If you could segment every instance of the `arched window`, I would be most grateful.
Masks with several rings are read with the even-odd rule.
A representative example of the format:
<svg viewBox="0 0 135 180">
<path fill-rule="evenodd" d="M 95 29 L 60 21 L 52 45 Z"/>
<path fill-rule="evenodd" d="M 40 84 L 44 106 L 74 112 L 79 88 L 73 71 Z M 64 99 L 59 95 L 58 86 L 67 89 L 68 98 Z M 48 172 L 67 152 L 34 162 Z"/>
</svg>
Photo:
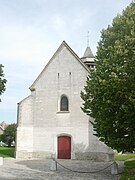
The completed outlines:
<svg viewBox="0 0 135 180">
<path fill-rule="evenodd" d="M 68 111 L 69 109 L 69 105 L 67 96 L 63 95 L 61 96 L 60 105 L 60 111 Z"/>
</svg>

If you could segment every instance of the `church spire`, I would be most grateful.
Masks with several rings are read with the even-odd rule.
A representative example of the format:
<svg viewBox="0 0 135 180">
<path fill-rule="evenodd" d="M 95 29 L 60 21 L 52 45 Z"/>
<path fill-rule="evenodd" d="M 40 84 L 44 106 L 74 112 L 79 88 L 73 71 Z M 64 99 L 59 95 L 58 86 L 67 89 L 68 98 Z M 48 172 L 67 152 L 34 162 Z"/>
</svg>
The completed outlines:
<svg viewBox="0 0 135 180">
<path fill-rule="evenodd" d="M 90 35 L 89 34 L 89 30 L 87 33 L 87 45 L 86 49 L 82 58 L 94 58 L 94 56 L 90 48 L 89 43 L 89 39 Z"/>
<path fill-rule="evenodd" d="M 93 54 L 89 45 L 89 32 L 88 30 L 87 37 L 87 46 L 83 56 L 81 59 L 87 66 L 88 64 L 88 67 L 94 67 L 94 58 L 95 58 Z"/>
<path fill-rule="evenodd" d="M 87 46 L 83 56 L 82 58 L 94 58 L 94 56 L 89 46 Z"/>
</svg>

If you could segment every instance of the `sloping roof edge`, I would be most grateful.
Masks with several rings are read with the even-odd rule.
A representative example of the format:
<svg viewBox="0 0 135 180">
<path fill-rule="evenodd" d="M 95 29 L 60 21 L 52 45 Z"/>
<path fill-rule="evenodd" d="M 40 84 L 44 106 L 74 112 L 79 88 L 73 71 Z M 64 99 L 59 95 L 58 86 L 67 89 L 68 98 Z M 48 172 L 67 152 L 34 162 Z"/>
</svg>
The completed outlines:
<svg viewBox="0 0 135 180">
<path fill-rule="evenodd" d="M 0 128 L 4 131 L 4 129 L 0 124 Z"/>
<path fill-rule="evenodd" d="M 16 104 L 19 105 L 29 98 L 34 96 L 30 95 L 26 97 Z"/>
<path fill-rule="evenodd" d="M 70 54 L 74 54 L 73 55 L 80 63 L 89 73 L 89 69 L 82 61 L 78 56 L 70 47 L 64 40 L 59 47 L 49 61 L 38 76 L 31 86 L 28 88 L 32 91 L 34 91 L 34 86 L 45 70 L 49 65 L 52 61 L 56 55 L 60 50 L 62 47 L 63 46 L 64 46 L 72 53 Z"/>
</svg>

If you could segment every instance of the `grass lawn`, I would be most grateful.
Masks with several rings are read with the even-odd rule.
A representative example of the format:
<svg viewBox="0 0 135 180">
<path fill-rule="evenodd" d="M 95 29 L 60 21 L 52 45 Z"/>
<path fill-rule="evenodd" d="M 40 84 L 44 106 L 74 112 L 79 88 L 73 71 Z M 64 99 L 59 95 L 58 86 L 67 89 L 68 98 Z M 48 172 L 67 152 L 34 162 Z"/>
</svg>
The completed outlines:
<svg viewBox="0 0 135 180">
<path fill-rule="evenodd" d="M 135 158 L 135 154 L 134 154 L 128 153 L 130 154 L 119 154 L 115 155 L 115 160 L 118 161 L 125 161 L 129 159 Z"/>
<path fill-rule="evenodd" d="M 124 170 L 120 178 L 120 180 L 135 180 L 135 159 L 134 161 L 135 157 L 135 154 L 118 154 L 116 155 L 115 156 L 115 160 L 118 161 L 125 161 L 124 164 L 125 165 Z"/>
<path fill-rule="evenodd" d="M 5 157 L 3 158 L 8 157 L 14 157 L 15 148 L 13 147 L 0 147 L 0 157 Z"/>
<path fill-rule="evenodd" d="M 123 174 L 122 175 L 120 178 L 120 180 L 135 180 L 135 160 L 130 160 L 132 161 L 125 161 L 124 165 L 125 165 Z"/>
</svg>

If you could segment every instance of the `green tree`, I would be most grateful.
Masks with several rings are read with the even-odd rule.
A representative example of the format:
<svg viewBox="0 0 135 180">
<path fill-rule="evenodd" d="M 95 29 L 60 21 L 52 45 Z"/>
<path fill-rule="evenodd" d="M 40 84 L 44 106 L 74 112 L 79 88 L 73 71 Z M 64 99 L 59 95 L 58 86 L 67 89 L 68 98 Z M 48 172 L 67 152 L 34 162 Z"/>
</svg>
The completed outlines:
<svg viewBox="0 0 135 180">
<path fill-rule="evenodd" d="M 91 122 L 93 125 L 95 131 L 95 135 L 102 141 L 110 147 L 119 151 L 125 152 L 126 151 L 133 151 L 135 148 L 135 0 L 122 12 L 122 14 L 113 19 L 112 25 L 107 28 L 106 30 L 102 30 L 101 35 L 101 39 L 98 44 L 97 55 L 95 61 L 96 65 L 96 69 L 90 71 L 90 73 L 87 79 L 86 85 L 83 92 L 81 92 L 81 96 L 84 101 L 82 109 L 86 114 L 94 118 L 94 122 Z"/>
<path fill-rule="evenodd" d="M 9 146 L 11 146 L 11 144 L 14 140 L 15 142 L 16 136 L 17 125 L 15 123 L 13 124 L 8 125 L 3 134 L 2 135 L 2 141 L 8 145 Z"/>
<path fill-rule="evenodd" d="M 6 90 L 5 85 L 7 81 L 8 80 L 4 79 L 3 69 L 3 65 L 1 63 L 0 65 L 0 95 Z M 1 99 L 0 98 L 0 100 L 1 100 Z"/>
</svg>

